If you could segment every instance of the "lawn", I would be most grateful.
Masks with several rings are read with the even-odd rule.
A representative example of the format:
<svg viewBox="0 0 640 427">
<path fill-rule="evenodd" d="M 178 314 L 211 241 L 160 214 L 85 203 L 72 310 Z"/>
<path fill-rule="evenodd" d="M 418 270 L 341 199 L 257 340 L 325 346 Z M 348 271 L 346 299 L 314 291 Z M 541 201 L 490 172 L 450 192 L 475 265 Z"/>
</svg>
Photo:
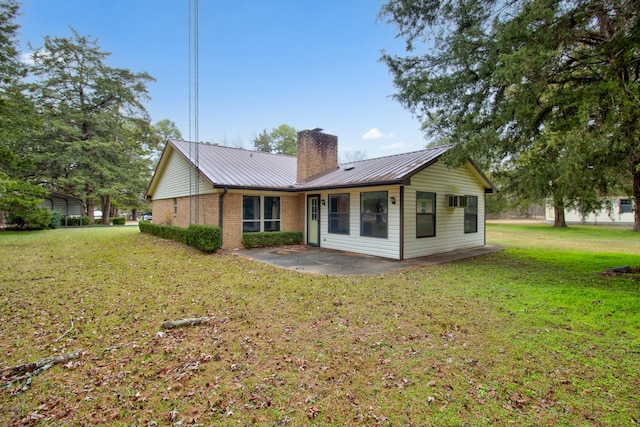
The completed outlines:
<svg viewBox="0 0 640 427">
<path fill-rule="evenodd" d="M 546 225 L 488 225 L 488 243 L 504 245 L 508 248 L 488 257 L 373 276 L 318 276 L 278 269 L 231 254 L 206 254 L 144 234 L 132 227 L 62 229 L 35 233 L 0 233 L 0 366 L 5 368 L 81 349 L 81 357 L 34 375 L 28 388 L 23 380 L 0 390 L 0 425 L 9 425 L 351 425 L 480 426 L 497 425 L 567 425 L 628 426 L 640 424 L 640 276 L 603 274 L 604 269 L 625 265 L 640 266 L 640 236 L 626 229 L 581 227 L 558 230 Z M 210 316 L 209 324 L 168 330 L 160 328 L 164 320 Z"/>
</svg>

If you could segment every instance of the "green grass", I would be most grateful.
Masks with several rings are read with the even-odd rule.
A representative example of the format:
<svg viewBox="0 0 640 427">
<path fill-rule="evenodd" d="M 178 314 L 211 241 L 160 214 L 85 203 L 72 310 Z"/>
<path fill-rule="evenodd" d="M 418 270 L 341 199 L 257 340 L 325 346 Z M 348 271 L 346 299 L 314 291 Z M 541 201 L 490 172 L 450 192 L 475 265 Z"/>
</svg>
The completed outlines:
<svg viewBox="0 0 640 427">
<path fill-rule="evenodd" d="M 180 422 L 184 425 L 474 425 L 636 425 L 640 420 L 640 297 L 638 275 L 602 275 L 604 269 L 624 265 L 640 266 L 640 235 L 619 228 L 515 226 L 489 224 L 488 243 L 508 246 L 504 251 L 477 259 L 374 276 L 318 276 L 278 269 L 231 254 L 206 255 L 180 245 L 139 233 L 136 227 L 66 229 L 32 233 L 0 233 L 0 366 L 7 367 L 82 348 L 82 358 L 34 377 L 30 390 L 11 396 L 14 387 L 0 391 L 0 425 L 165 425 Z M 211 315 L 211 324 L 159 333 L 162 320 Z"/>
</svg>

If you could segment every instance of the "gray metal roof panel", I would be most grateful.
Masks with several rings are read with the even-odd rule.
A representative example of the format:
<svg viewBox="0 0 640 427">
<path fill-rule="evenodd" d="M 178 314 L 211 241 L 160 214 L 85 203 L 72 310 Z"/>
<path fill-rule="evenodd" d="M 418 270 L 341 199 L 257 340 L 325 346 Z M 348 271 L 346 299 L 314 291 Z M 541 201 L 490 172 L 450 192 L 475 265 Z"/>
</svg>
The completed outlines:
<svg viewBox="0 0 640 427">
<path fill-rule="evenodd" d="M 298 184 L 298 188 L 347 187 L 366 185 L 397 183 L 401 182 L 435 161 L 452 147 L 446 146 L 413 152 L 353 162 L 341 165 L 337 169 L 314 178 L 307 182 Z"/>
<path fill-rule="evenodd" d="M 247 187 L 256 188 L 287 188 L 293 185 L 296 180 L 297 157 L 295 157 L 222 146 L 200 143 L 198 147 L 198 167 L 202 174 L 215 186 Z M 195 144 L 179 140 L 168 141 L 186 158 L 195 165 Z"/>
</svg>

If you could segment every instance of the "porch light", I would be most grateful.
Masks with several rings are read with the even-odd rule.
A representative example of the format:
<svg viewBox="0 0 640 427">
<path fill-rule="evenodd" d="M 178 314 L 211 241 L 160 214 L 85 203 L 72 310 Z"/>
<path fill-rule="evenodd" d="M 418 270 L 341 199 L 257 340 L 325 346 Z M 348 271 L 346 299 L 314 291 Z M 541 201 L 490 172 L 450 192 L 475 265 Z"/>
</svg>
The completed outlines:
<svg viewBox="0 0 640 427">
<path fill-rule="evenodd" d="M 322 198 L 321 203 L 323 206 L 327 204 L 326 203 L 325 199 L 323 199 Z"/>
<path fill-rule="evenodd" d="M 391 204 L 394 205 L 396 204 L 396 200 L 395 196 L 391 196 L 390 199 Z"/>
</svg>

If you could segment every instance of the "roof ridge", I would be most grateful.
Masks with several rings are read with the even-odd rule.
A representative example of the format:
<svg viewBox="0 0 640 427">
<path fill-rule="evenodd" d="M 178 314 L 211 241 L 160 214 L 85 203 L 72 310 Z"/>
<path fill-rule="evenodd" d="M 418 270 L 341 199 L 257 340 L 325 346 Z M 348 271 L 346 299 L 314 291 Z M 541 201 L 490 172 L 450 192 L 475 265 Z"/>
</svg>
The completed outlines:
<svg viewBox="0 0 640 427">
<path fill-rule="evenodd" d="M 340 163 L 339 165 L 344 165 L 355 164 L 363 162 L 389 158 L 394 157 L 403 156 L 439 149 L 450 148 L 454 146 L 450 144 L 440 146 L 427 148 L 421 150 L 417 150 L 409 152 L 393 154 L 373 158 L 347 162 Z"/>
<path fill-rule="evenodd" d="M 199 144 L 209 147 L 221 148 L 226 149 L 242 151 L 249 153 L 255 153 L 268 155 L 285 157 L 290 158 L 295 158 L 298 156 L 293 156 L 284 154 L 268 152 L 256 150 L 253 150 L 241 147 L 237 147 L 221 145 L 219 143 L 201 142 Z M 194 143 L 183 139 L 174 139 L 170 138 L 169 141 L 176 142 L 181 142 L 189 144 Z"/>
</svg>

